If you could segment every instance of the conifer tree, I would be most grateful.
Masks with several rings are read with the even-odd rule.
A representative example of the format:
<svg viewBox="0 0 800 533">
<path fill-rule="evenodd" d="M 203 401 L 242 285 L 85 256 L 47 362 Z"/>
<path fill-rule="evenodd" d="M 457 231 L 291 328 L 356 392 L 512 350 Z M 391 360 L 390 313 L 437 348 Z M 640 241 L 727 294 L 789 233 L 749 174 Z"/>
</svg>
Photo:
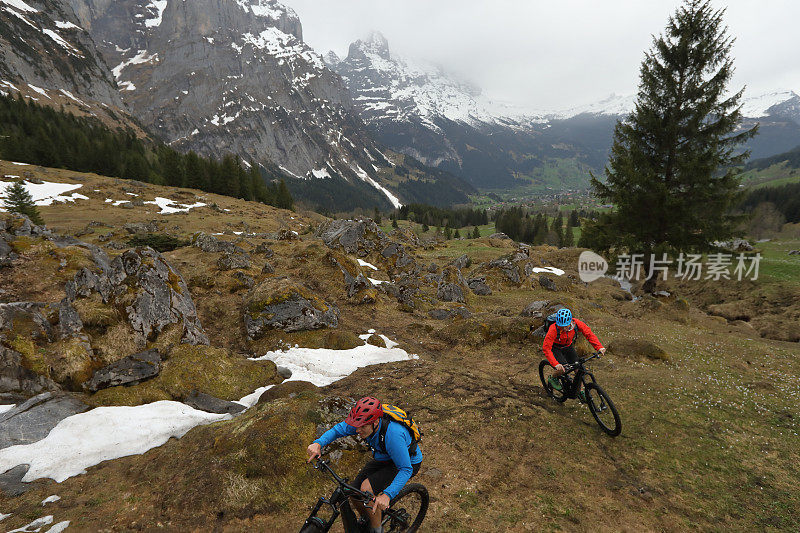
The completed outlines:
<svg viewBox="0 0 800 533">
<path fill-rule="evenodd" d="M 44 222 L 40 215 L 31 195 L 24 186 L 19 182 L 5 187 L 5 194 L 4 207 L 10 212 L 26 215 L 34 224 L 43 225 Z"/>
<path fill-rule="evenodd" d="M 456 239 L 460 239 L 460 233 L 458 229 L 456 229 L 454 233 L 454 238 Z"/>
<path fill-rule="evenodd" d="M 473 232 L 472 238 L 476 239 L 479 238 L 480 238 L 480 232 L 478 227 L 476 226 L 475 225 Z"/>
<path fill-rule="evenodd" d="M 635 109 L 625 120 L 617 123 L 609 162 L 605 170 L 606 183 L 592 177 L 592 187 L 599 198 L 614 205 L 613 211 L 603 215 L 584 230 L 582 242 L 598 250 L 645 254 L 645 269 L 649 270 L 651 257 L 660 257 L 661 253 L 709 250 L 710 242 L 728 238 L 734 234 L 736 218 L 731 212 L 738 188 L 735 166 L 743 162 L 750 153 L 737 151 L 738 146 L 756 133 L 756 128 L 737 131 L 741 116 L 741 98 L 743 89 L 730 95 L 726 89 L 734 70 L 731 52 L 733 41 L 723 23 L 724 10 L 714 10 L 709 0 L 686 0 L 669 19 L 664 33 L 655 39 L 640 66 L 640 82 Z M 647 292 L 655 289 L 655 278 L 643 287 Z"/>
</svg>

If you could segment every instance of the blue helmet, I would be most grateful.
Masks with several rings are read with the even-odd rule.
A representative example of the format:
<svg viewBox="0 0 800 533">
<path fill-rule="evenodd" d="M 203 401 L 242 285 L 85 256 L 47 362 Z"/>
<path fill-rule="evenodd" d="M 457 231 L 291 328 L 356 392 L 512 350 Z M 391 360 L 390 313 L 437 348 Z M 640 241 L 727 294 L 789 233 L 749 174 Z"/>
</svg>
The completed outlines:
<svg viewBox="0 0 800 533">
<path fill-rule="evenodd" d="M 560 327 L 566 327 L 571 323 L 572 319 L 572 314 L 570 310 L 566 308 L 562 308 L 557 311 L 556 316 L 556 325 Z"/>
</svg>

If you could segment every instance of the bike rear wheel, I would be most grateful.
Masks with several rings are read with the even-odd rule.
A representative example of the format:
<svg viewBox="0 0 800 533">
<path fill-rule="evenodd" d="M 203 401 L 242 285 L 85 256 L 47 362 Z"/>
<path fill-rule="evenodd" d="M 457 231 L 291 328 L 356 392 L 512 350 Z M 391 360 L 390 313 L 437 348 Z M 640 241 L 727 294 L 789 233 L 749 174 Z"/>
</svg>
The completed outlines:
<svg viewBox="0 0 800 533">
<path fill-rule="evenodd" d="M 382 522 L 385 533 L 416 533 L 426 514 L 429 504 L 429 495 L 427 489 L 421 484 L 413 483 L 405 486 L 391 502 L 389 508 L 394 512 L 390 514 L 385 513 Z"/>
<path fill-rule="evenodd" d="M 595 383 L 587 383 L 585 387 L 586 401 L 593 416 L 600 427 L 609 435 L 614 437 L 620 434 L 622 426 L 620 417 L 612 401 L 605 391 L 600 386 Z"/>
<path fill-rule="evenodd" d="M 548 396 L 560 403 L 563 403 L 568 398 L 566 385 L 561 379 L 554 377 L 555 369 L 545 360 L 541 360 L 539 367 L 539 374 L 541 382 Z M 557 390 L 550 382 L 550 378 L 558 381 L 561 385 L 561 391 Z"/>
</svg>

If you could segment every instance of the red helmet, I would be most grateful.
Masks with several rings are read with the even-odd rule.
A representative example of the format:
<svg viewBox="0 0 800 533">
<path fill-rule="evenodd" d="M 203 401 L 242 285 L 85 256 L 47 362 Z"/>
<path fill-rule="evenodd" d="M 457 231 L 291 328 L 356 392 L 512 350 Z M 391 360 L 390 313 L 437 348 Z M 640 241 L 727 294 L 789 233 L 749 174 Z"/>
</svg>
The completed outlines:
<svg viewBox="0 0 800 533">
<path fill-rule="evenodd" d="M 355 406 L 351 410 L 345 421 L 345 423 L 356 428 L 361 427 L 374 422 L 381 418 L 383 413 L 382 406 L 379 400 L 373 397 L 364 397 L 356 402 Z"/>
</svg>

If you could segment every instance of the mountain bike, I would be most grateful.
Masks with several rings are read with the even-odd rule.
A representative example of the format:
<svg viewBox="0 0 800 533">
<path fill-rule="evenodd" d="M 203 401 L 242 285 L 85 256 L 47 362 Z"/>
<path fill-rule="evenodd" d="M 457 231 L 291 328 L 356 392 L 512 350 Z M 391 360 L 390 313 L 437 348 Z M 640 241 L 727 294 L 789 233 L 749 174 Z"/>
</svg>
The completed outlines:
<svg viewBox="0 0 800 533">
<path fill-rule="evenodd" d="M 328 532 L 336 520 L 341 515 L 345 533 L 369 533 L 370 529 L 369 524 L 363 519 L 358 519 L 350 504 L 350 499 L 366 504 L 374 500 L 374 495 L 348 484 L 348 480 L 339 477 L 325 460 L 317 459 L 313 468 L 327 472 L 339 485 L 329 498 L 320 497 L 299 533 L 321 533 Z M 427 489 L 421 484 L 413 483 L 407 485 L 392 499 L 388 508 L 384 509 L 382 515 L 382 524 L 385 533 L 415 533 L 424 519 L 429 503 L 429 495 Z M 331 516 L 326 520 L 320 516 L 319 512 L 328 512 Z"/>
<path fill-rule="evenodd" d="M 585 399 L 581 398 L 581 402 L 587 404 L 594 418 L 603 431 L 614 438 L 621 433 L 622 425 L 618 412 L 613 402 L 606 392 L 600 387 L 592 373 L 586 369 L 585 363 L 601 356 L 599 351 L 589 357 L 580 359 L 576 363 L 563 365 L 565 372 L 562 376 L 554 377 L 555 370 L 546 359 L 541 361 L 539 367 L 539 375 L 543 386 L 548 395 L 561 404 L 569 398 L 578 399 L 581 385 L 583 385 Z M 551 383 L 550 377 L 562 384 L 560 390 Z M 571 379 L 567 376 L 574 371 L 575 375 Z"/>
</svg>

